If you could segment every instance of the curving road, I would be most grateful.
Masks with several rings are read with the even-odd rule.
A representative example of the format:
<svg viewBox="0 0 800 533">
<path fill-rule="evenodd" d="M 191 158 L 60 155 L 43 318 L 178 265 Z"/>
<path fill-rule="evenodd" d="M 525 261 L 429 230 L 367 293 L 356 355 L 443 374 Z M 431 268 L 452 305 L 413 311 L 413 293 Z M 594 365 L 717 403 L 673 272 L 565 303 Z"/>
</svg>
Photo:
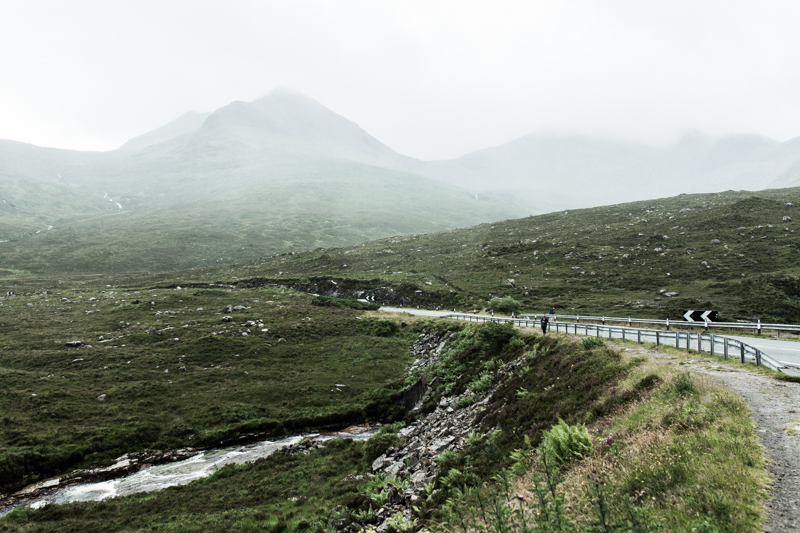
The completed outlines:
<svg viewBox="0 0 800 533">
<path fill-rule="evenodd" d="M 800 370 L 800 342 L 747 336 L 725 335 L 726 337 L 738 340 L 756 348 L 777 360 L 790 366 L 796 365 L 795 370 Z M 411 308 L 381 307 L 381 311 L 404 313 L 420 316 L 440 317 L 454 313 L 450 310 L 435 311 Z M 636 337 L 636 328 L 619 327 L 620 330 L 625 329 L 627 338 L 631 339 Z M 697 342 L 692 339 L 690 347 L 697 350 Z M 489 315 L 469 315 L 488 319 Z M 621 332 L 611 334 L 616 338 L 621 338 Z M 718 339 L 724 335 L 717 335 Z M 788 372 L 795 375 L 795 372 Z M 681 343 L 681 347 L 686 346 Z"/>
<path fill-rule="evenodd" d="M 729 336 L 727 337 L 741 341 L 754 347 L 782 362 L 788 363 L 800 366 L 800 342 L 745 336 Z"/>
</svg>

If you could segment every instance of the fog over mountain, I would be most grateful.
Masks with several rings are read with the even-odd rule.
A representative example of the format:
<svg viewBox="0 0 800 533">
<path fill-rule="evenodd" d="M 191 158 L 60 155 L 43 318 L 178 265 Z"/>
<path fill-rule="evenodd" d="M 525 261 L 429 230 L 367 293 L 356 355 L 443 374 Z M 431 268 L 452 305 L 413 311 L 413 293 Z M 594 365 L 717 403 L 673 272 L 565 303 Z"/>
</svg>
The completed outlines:
<svg viewBox="0 0 800 533">
<path fill-rule="evenodd" d="M 800 185 L 800 137 L 783 143 L 753 134 L 715 138 L 691 131 L 673 144 L 662 146 L 568 134 L 537 133 L 449 160 L 423 161 L 399 154 L 354 123 L 307 96 L 290 89 L 280 88 L 253 102 L 233 102 L 210 113 L 188 113 L 159 128 L 130 140 L 115 151 L 85 152 L 39 147 L 14 141 L 0 141 L 0 196 L 5 206 L 0 212 L 1 239 L 53 224 L 56 229 L 67 220 L 73 227 L 82 228 L 79 215 L 115 214 L 122 217 L 101 227 L 125 227 L 132 211 L 146 210 L 133 218 L 143 231 L 166 226 L 172 231 L 205 213 L 215 212 L 215 231 L 228 235 L 246 214 L 256 225 L 274 223 L 273 217 L 306 217 L 303 226 L 314 217 L 336 218 L 339 229 L 313 239 L 313 246 L 326 246 L 409 232 L 431 231 L 551 211 L 702 192 L 736 189 L 754 190 Z M 276 240 L 267 247 L 270 251 L 311 246 L 296 239 L 281 244 Z M 271 214 L 263 210 L 265 205 L 273 205 Z M 363 210 L 371 210 L 366 225 Z"/>
<path fill-rule="evenodd" d="M 328 161 L 349 161 L 435 179 L 479 195 L 498 190 L 512 191 L 526 198 L 529 211 L 581 207 L 694 192 L 791 186 L 800 183 L 800 137 L 782 143 L 756 135 L 739 135 L 716 139 L 691 131 L 673 144 L 659 147 L 629 141 L 611 140 L 568 134 L 533 133 L 499 146 L 484 149 L 450 160 L 425 162 L 399 154 L 350 121 L 303 94 L 280 87 L 255 102 L 234 102 L 211 113 L 188 113 L 159 128 L 126 142 L 120 149 L 108 152 L 83 152 L 42 148 L 11 141 L 0 141 L 0 173 L 9 176 L 101 189 L 124 205 L 181 203 L 241 186 L 293 178 Z"/>
<path fill-rule="evenodd" d="M 558 134 L 531 134 L 502 145 L 474 152 L 453 160 L 431 162 L 426 174 L 478 191 L 486 188 L 531 189 L 545 195 L 563 197 L 559 208 L 583 207 L 670 196 L 684 193 L 720 191 L 729 189 L 758 190 L 768 188 L 793 186 L 800 183 L 800 138 L 781 143 L 756 135 L 741 135 L 715 139 L 696 132 L 689 132 L 672 145 L 658 147 L 632 142 L 607 140 L 576 135 Z"/>
<path fill-rule="evenodd" d="M 137 151 L 172 139 L 181 135 L 193 132 L 202 126 L 205 120 L 212 113 L 202 113 L 190 111 L 178 118 L 156 129 L 139 136 L 130 139 L 119 148 L 120 150 Z"/>
</svg>

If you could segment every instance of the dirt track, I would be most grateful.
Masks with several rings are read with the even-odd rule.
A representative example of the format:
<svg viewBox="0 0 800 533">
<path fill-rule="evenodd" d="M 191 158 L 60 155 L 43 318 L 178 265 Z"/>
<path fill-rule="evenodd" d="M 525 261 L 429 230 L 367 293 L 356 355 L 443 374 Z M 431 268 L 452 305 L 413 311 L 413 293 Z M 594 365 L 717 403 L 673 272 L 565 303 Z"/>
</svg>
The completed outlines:
<svg viewBox="0 0 800 533">
<path fill-rule="evenodd" d="M 783 382 L 747 370 L 718 366 L 714 362 L 698 361 L 686 365 L 694 372 L 706 375 L 710 379 L 722 384 L 740 396 L 750 408 L 760 438 L 769 459 L 768 469 L 772 478 L 772 486 L 768 503 L 768 519 L 764 531 L 774 533 L 795 532 L 800 531 L 800 384 Z"/>
</svg>

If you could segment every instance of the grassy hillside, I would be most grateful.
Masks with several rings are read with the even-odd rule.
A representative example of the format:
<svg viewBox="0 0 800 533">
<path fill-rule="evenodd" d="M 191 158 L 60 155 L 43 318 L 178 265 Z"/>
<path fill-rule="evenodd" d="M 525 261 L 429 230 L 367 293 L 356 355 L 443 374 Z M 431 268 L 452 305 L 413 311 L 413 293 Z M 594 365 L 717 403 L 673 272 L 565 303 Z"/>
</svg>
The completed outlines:
<svg viewBox="0 0 800 533">
<path fill-rule="evenodd" d="M 628 354 L 593 338 L 591 344 L 563 336 L 524 334 L 496 324 L 476 325 L 419 322 L 409 329 L 448 336 L 446 355 L 424 371 L 438 382 L 420 411 L 407 413 L 404 421 L 419 423 L 441 403 L 468 389 L 474 393 L 449 409 L 457 412 L 482 397 L 484 407 L 462 449 L 442 451 L 433 459 L 442 469 L 425 487 L 426 498 L 416 500 L 414 515 L 434 531 L 452 531 L 469 523 L 478 527 L 490 517 L 493 525 L 526 521 L 530 531 L 535 520 L 541 530 L 550 531 L 547 522 L 561 521 L 559 531 L 608 531 L 631 515 L 641 531 L 761 531 L 765 479 L 763 454 L 744 403 L 729 392 L 684 371 L 679 357 L 643 358 L 644 350 Z M 373 459 L 392 445 L 395 452 L 409 441 L 395 434 L 383 434 L 364 444 L 337 440 L 320 449 L 313 447 L 275 454 L 257 463 L 224 467 L 211 476 L 188 485 L 98 502 L 84 502 L 18 510 L 0 520 L 0 531 L 331 531 L 351 521 L 375 527 L 383 521 L 388 494 L 411 483 L 402 477 L 367 476 Z M 384 370 L 409 362 L 392 357 L 392 351 L 361 347 L 372 359 L 361 357 L 362 371 L 347 377 L 354 360 L 343 352 L 318 351 L 306 335 L 307 352 L 249 351 L 246 360 L 190 370 L 167 379 L 160 369 L 139 371 L 133 384 L 122 383 L 101 404 L 89 396 L 82 402 L 91 408 L 65 410 L 59 420 L 41 420 L 54 411 L 52 393 L 40 400 L 49 382 L 40 380 L 6 393 L 2 398 L 20 397 L 19 419 L 31 420 L 34 426 L 60 426 L 60 440 L 83 437 L 90 426 L 81 417 L 128 425 L 159 420 L 151 412 L 161 411 L 161 438 L 180 442 L 181 432 L 227 434 L 271 424 L 265 411 L 297 414 L 284 399 L 303 403 L 315 398 L 348 405 L 354 397 L 347 388 L 364 386 L 375 360 L 385 361 Z M 535 461 L 535 447 L 551 439 L 547 431 L 562 420 L 583 434 L 586 444 L 575 457 L 563 455 L 563 465 L 547 470 Z M 72 387 L 92 388 L 83 395 L 95 395 L 100 374 L 119 372 L 119 363 L 90 372 L 87 354 L 68 375 Z M 288 313 L 312 311 L 302 308 L 308 296 L 272 293 Z M 214 296 L 173 290 L 166 300 L 198 298 Z M 368 328 L 336 341 L 369 342 Z M 345 392 L 328 394 L 331 378 L 346 380 Z M 408 520 L 391 523 L 396 532 L 411 533 L 414 525 Z M 412 335 L 373 339 L 393 345 L 411 341 Z M 319 319 L 331 323 L 328 307 L 311 316 L 316 329 Z M 535 493 L 545 475 L 551 484 L 538 501 Z M 135 449 L 142 441 L 129 438 L 116 449 Z M 196 361 L 206 353 L 194 348 L 184 357 Z M 313 369 L 304 367 L 309 357 L 319 357 Z M 253 297 L 252 290 L 222 294 Z M 93 441 L 100 454 L 87 459 L 97 461 L 106 450 Z M 161 396 L 147 396 L 148 389 L 162 389 Z M 512 515 L 504 503 L 514 500 Z M 261 387 L 244 388 L 257 379 Z M 488 506 L 499 513 L 481 513 Z"/>
<path fill-rule="evenodd" d="M 375 390 L 401 377 L 409 360 L 409 337 L 403 333 L 384 337 L 375 320 L 357 319 L 359 310 L 313 306 L 309 295 L 270 289 L 234 290 L 168 290 L 72 289 L 62 288 L 5 300 L 0 307 L 0 329 L 3 338 L 0 356 L 0 493 L 19 485 L 82 465 L 102 463 L 129 451 L 167 450 L 185 446 L 213 446 L 249 433 L 276 435 L 362 421 Z M 81 341 L 85 346 L 69 347 L 66 342 Z M 229 306 L 242 306 L 246 309 L 228 310 Z"/>
<path fill-rule="evenodd" d="M 89 214 L 102 214 L 116 211 L 117 207 L 101 194 L 92 193 L 84 189 L 72 186 L 45 183 L 19 178 L 8 177 L 0 175 L 0 240 L 16 239 L 47 230 L 48 226 L 56 224 L 59 219 Z"/>
<path fill-rule="evenodd" d="M 355 163 L 338 162 L 309 168 L 308 172 L 291 179 L 267 182 L 249 188 L 224 191 L 214 198 L 168 207 L 126 210 L 100 215 L 67 218 L 54 222 L 50 231 L 13 238 L 2 244 L 3 262 L 0 269 L 6 269 L 5 279 L 22 275 L 59 275 L 160 272 L 238 262 L 285 252 L 350 245 L 391 235 L 442 230 L 502 218 L 508 213 L 527 214 L 527 209 L 509 203 L 503 198 L 475 198 L 455 188 L 424 178 Z"/>
<path fill-rule="evenodd" d="M 754 319 L 800 322 L 800 268 L 796 222 L 783 222 L 783 217 L 800 219 L 798 207 L 785 207 L 788 202 L 800 207 L 800 188 L 766 191 L 693 195 L 535 216 L 433 234 L 391 238 L 352 247 L 262 259 L 253 263 L 180 274 L 181 279 L 210 279 L 227 281 L 257 278 L 260 283 L 294 284 L 333 278 L 353 287 L 391 285 L 421 305 L 440 304 L 461 309 L 484 308 L 491 297 L 509 296 L 520 301 L 529 312 L 554 307 L 563 314 L 611 314 L 679 318 L 686 309 L 719 309 L 723 320 Z"/>
</svg>

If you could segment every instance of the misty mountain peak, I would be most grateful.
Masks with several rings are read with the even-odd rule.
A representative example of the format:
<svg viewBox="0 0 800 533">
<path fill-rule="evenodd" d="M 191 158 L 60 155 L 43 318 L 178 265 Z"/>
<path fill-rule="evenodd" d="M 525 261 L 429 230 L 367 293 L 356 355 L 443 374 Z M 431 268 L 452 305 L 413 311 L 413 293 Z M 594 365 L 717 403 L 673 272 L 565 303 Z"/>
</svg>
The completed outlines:
<svg viewBox="0 0 800 533">
<path fill-rule="evenodd" d="M 158 128 L 139 136 L 130 139 L 119 148 L 119 150 L 130 151 L 138 151 L 153 145 L 168 141 L 185 134 L 196 130 L 200 128 L 210 113 L 202 113 L 189 111 L 176 119 Z"/>
<path fill-rule="evenodd" d="M 207 120 L 192 141 L 199 143 L 213 143 L 216 148 L 225 143 L 235 149 L 251 149 L 256 148 L 265 154 L 282 155 L 299 154 L 330 158 L 351 160 L 375 164 L 385 163 L 398 157 L 396 153 L 373 137 L 355 123 L 331 110 L 313 99 L 298 91 L 284 87 L 277 87 L 266 96 L 252 102 L 236 101 L 215 111 Z"/>
</svg>

